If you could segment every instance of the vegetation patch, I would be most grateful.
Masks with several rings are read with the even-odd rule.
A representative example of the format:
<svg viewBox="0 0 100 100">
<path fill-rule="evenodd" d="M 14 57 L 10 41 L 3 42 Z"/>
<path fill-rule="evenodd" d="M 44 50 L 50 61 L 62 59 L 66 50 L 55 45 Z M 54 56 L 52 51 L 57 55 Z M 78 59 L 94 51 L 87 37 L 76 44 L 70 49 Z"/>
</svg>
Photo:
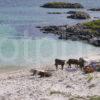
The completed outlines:
<svg viewBox="0 0 100 100">
<path fill-rule="evenodd" d="M 89 29 L 91 29 L 91 31 L 94 35 L 95 32 L 95 35 L 100 36 L 100 20 L 97 20 L 89 22 L 82 24 L 85 26 Z"/>
<path fill-rule="evenodd" d="M 100 100 L 100 96 L 92 96 L 94 97 L 90 97 L 90 100 Z"/>
<path fill-rule="evenodd" d="M 89 22 L 83 24 L 86 26 L 87 26 L 92 29 L 97 30 L 95 29 L 100 29 L 100 20 L 94 20 L 96 21 L 93 21 Z"/>
</svg>

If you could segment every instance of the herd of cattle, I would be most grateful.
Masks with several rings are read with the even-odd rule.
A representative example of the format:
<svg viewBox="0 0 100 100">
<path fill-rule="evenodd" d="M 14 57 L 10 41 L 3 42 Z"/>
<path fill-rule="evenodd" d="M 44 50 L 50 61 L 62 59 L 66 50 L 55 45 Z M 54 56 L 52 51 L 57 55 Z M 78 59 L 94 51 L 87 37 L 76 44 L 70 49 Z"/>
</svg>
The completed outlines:
<svg viewBox="0 0 100 100">
<path fill-rule="evenodd" d="M 86 61 L 82 58 L 79 58 L 79 60 L 77 59 L 70 59 L 67 61 L 65 60 L 55 59 L 55 63 L 56 69 L 58 69 L 58 65 L 61 65 L 63 71 L 63 68 L 66 63 L 67 64 L 69 65 L 67 66 L 71 68 L 72 63 L 73 64 L 77 67 L 79 66 L 81 69 L 83 67 Z"/>
<path fill-rule="evenodd" d="M 74 66 L 79 68 L 86 73 L 90 73 L 95 71 L 100 70 L 100 63 L 94 62 L 93 64 L 93 62 L 87 65 L 86 66 L 87 61 L 86 61 L 82 58 L 78 58 L 80 59 L 70 59 L 67 61 L 65 60 L 55 59 L 55 63 L 56 69 L 58 69 L 58 65 L 61 65 L 63 71 L 63 69 L 65 64 L 67 64 L 70 69 L 71 67 L 71 65 L 76 65 Z"/>
<path fill-rule="evenodd" d="M 78 58 L 80 59 L 69 59 L 68 61 L 59 59 L 55 59 L 55 63 L 56 71 L 58 69 L 59 65 L 61 66 L 62 70 L 64 69 L 64 65 L 68 65 L 68 68 L 71 68 L 73 64 L 74 66 L 75 64 L 75 67 L 79 68 L 86 73 L 91 73 L 95 71 L 100 71 L 100 61 L 99 63 L 97 62 L 92 62 L 86 65 L 87 61 L 86 61 L 82 58 Z M 50 71 L 43 71 L 32 69 L 31 68 L 31 72 L 33 76 L 35 75 L 39 75 L 41 79 L 41 77 L 49 77 L 53 74 L 50 73 Z"/>
</svg>

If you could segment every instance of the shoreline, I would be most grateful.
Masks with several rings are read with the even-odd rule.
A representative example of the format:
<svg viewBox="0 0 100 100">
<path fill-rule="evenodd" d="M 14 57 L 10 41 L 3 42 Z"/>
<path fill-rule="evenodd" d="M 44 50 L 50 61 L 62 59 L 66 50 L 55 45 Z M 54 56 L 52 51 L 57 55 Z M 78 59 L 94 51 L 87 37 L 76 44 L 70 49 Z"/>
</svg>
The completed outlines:
<svg viewBox="0 0 100 100">
<path fill-rule="evenodd" d="M 13 100 L 68 100 L 74 98 L 75 98 L 78 100 L 91 100 L 88 98 L 91 98 L 95 96 L 100 96 L 100 88 L 99 90 L 100 84 L 100 74 L 99 72 L 95 72 L 90 74 L 85 74 L 81 71 L 78 68 L 76 71 L 72 72 L 68 71 L 67 68 L 64 68 L 64 70 L 61 70 L 59 67 L 59 70 L 55 70 L 55 66 L 51 65 L 49 65 L 46 69 L 46 65 L 42 70 L 53 70 L 52 72 L 52 76 L 47 78 L 40 78 L 36 75 L 37 76 L 32 76 L 30 72 L 30 70 L 26 70 L 12 71 L 14 72 L 0 74 L 0 99 L 8 100 L 6 99 Z M 89 82 L 88 83 L 89 77 L 90 77 L 94 78 Z M 38 70 L 41 70 L 41 68 L 38 68 Z M 74 66 L 73 67 L 74 69 Z"/>
<path fill-rule="evenodd" d="M 44 64 L 39 64 L 39 65 L 26 65 L 26 66 L 24 65 L 22 66 L 20 65 L 20 67 L 18 65 L 17 66 L 16 65 L 0 65 L 0 66 L 3 66 L 6 67 L 6 69 L 2 67 L 0 71 L 0 74 L 3 74 L 3 73 L 12 73 L 12 72 L 21 71 L 21 70 L 29 70 L 33 68 L 37 69 L 37 68 L 42 69 L 45 66 L 45 67 L 47 66 L 48 67 L 48 66 L 52 66 L 55 65 L 52 62 L 54 61 L 51 61 Z M 83 58 L 87 61 L 91 62 L 90 61 L 100 61 L 100 54 L 87 55 L 87 56 L 83 56 Z M 71 58 L 63 59 L 67 57 L 61 58 L 61 59 L 67 60 Z M 81 57 L 77 57 L 77 59 Z M 9 67 L 8 69 L 7 67 Z M 27 67 L 27 66 L 29 66 Z M 52 64 L 51 64 L 52 63 Z M 13 67 L 14 67 L 14 68 Z M 13 69 L 12 69 L 13 68 Z"/>
</svg>

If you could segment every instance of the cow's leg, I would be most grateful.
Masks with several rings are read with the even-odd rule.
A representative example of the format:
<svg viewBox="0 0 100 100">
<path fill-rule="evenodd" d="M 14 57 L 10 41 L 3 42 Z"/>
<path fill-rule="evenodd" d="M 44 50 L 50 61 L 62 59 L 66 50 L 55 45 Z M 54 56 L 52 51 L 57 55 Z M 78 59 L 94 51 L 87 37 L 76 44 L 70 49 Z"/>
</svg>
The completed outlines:
<svg viewBox="0 0 100 100">
<path fill-rule="evenodd" d="M 56 63 L 55 65 L 56 67 L 56 71 L 58 69 L 58 65 Z"/>
<path fill-rule="evenodd" d="M 64 66 L 62 63 L 62 71 L 64 67 Z"/>
<path fill-rule="evenodd" d="M 77 63 L 77 68 L 79 68 L 79 65 Z"/>
<path fill-rule="evenodd" d="M 78 66 L 79 65 L 75 64 L 75 67 L 78 68 Z"/>
<path fill-rule="evenodd" d="M 69 64 L 69 68 L 71 68 L 71 64 Z"/>
<path fill-rule="evenodd" d="M 70 64 L 68 64 L 68 69 L 70 66 Z"/>
</svg>

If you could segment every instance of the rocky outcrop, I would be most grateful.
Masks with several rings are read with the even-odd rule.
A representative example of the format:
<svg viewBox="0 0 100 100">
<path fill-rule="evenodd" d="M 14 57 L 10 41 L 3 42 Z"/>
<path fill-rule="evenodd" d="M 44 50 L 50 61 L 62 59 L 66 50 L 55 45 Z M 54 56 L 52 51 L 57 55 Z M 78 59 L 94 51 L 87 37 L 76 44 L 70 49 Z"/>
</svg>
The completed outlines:
<svg viewBox="0 0 100 100">
<path fill-rule="evenodd" d="M 78 11 L 76 12 L 71 12 L 69 13 L 74 13 L 66 18 L 78 19 L 89 19 L 90 17 L 90 15 L 89 14 L 85 12 Z"/>
<path fill-rule="evenodd" d="M 90 8 L 92 9 L 88 9 L 91 11 L 100 11 L 100 8 Z"/>
<path fill-rule="evenodd" d="M 79 42 L 79 40 L 84 41 L 96 46 L 100 46 L 100 20 L 93 20 L 93 21 L 82 23 L 77 24 L 72 26 L 67 25 L 55 26 L 45 26 L 40 28 L 41 31 L 45 33 L 50 33 L 57 34 L 59 37 L 59 39 L 67 39 L 65 40 L 69 39 L 74 41 L 78 40 Z"/>
<path fill-rule="evenodd" d="M 65 39 L 68 40 L 66 39 L 77 40 L 84 40 L 89 41 L 89 40 L 92 36 L 91 32 L 88 28 L 87 30 L 86 27 L 80 24 L 78 24 L 74 26 L 63 25 L 65 26 L 46 26 L 41 29 L 41 31 L 47 33 L 51 33 L 59 35 L 59 39 Z"/>
<path fill-rule="evenodd" d="M 84 8 L 81 4 L 77 3 L 71 3 L 59 2 L 51 2 L 47 3 L 40 7 L 49 8 Z"/>
</svg>

